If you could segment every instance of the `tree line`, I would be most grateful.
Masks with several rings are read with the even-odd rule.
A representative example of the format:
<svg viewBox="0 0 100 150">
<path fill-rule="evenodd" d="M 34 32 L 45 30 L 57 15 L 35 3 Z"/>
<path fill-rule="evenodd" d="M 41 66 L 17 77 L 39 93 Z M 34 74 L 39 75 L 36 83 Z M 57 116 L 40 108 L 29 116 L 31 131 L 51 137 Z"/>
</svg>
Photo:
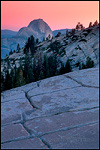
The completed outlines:
<svg viewBox="0 0 100 150">
<path fill-rule="evenodd" d="M 14 68 L 13 67 L 9 73 L 9 68 L 5 73 L 5 78 L 2 73 L 1 71 L 1 91 L 8 90 L 17 87 L 33 82 L 50 77 L 63 74 L 64 73 L 70 72 L 72 70 L 70 62 L 68 59 L 64 67 L 64 63 L 59 60 L 56 54 L 53 55 L 48 57 L 49 56 L 44 55 L 44 57 L 39 56 L 38 59 L 31 57 L 31 55 L 27 54 L 28 55 L 25 55 L 24 65 L 20 64 L 20 65 L 17 69 L 16 64 Z"/>
</svg>

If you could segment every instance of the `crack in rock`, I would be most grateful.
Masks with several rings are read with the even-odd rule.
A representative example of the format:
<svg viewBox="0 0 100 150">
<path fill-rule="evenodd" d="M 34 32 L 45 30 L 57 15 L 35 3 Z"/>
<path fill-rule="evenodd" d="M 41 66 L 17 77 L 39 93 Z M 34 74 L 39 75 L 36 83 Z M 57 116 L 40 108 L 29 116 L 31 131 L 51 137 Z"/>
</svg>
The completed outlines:
<svg viewBox="0 0 100 150">
<path fill-rule="evenodd" d="M 20 140 L 33 138 L 36 137 L 32 135 L 27 137 L 22 136 L 24 137 L 20 137 L 13 139 L 2 142 L 1 143 L 1 144 L 8 143 L 14 141 L 19 141 Z"/>
<path fill-rule="evenodd" d="M 39 116 L 37 116 L 33 118 L 27 119 L 25 117 L 25 119 L 24 123 L 28 121 L 30 121 L 36 119 L 42 118 L 51 117 L 57 115 L 58 115 L 69 112 L 77 112 L 81 111 L 79 112 L 83 111 L 95 109 L 99 108 L 99 106 L 95 106 L 95 107 L 88 108 L 78 109 L 74 109 L 65 111 L 52 114 L 45 115 L 45 114 L 42 116 L 37 117 Z"/>
<path fill-rule="evenodd" d="M 29 134 L 30 136 L 34 135 L 37 136 L 37 134 L 35 130 L 33 130 L 29 129 L 25 124 L 24 112 L 23 114 L 22 112 L 22 122 L 21 123 L 24 128 Z M 32 132 L 34 131 L 34 133 Z"/>
<path fill-rule="evenodd" d="M 12 124 L 18 124 L 23 122 L 20 120 L 16 120 L 18 121 L 13 121 L 9 123 L 2 124 L 1 127 L 6 126 Z"/>
<path fill-rule="evenodd" d="M 95 106 L 95 107 L 88 108 L 76 109 L 69 110 L 62 112 L 60 112 L 53 115 L 57 115 L 67 112 L 74 112 L 83 111 L 95 109 L 100 107 L 99 106 Z"/>
<path fill-rule="evenodd" d="M 55 93 L 61 91 L 69 89 L 73 89 L 78 87 L 82 87 L 80 85 L 78 86 L 74 86 L 76 87 L 62 89 L 54 91 L 42 93 L 31 96 L 28 96 L 30 99 L 35 96 L 47 94 L 51 93 Z"/>
<path fill-rule="evenodd" d="M 50 149 L 52 149 L 51 145 L 49 143 L 44 137 L 40 137 L 40 139 L 44 144 L 45 145 Z"/>
<path fill-rule="evenodd" d="M 70 76 L 66 75 L 62 75 L 65 76 L 67 78 L 68 78 L 78 83 L 79 84 L 84 87 L 93 88 L 100 88 L 96 86 L 91 86 L 83 84 L 82 82 L 78 81 Z"/>
<path fill-rule="evenodd" d="M 20 137 L 13 139 L 2 142 L 1 143 L 1 144 L 8 143 L 14 141 L 19 141 L 20 140 L 34 138 L 35 137 L 40 138 L 43 143 L 50 149 L 52 149 L 51 145 L 46 141 L 44 137 L 41 136 L 47 135 L 53 133 L 55 133 L 61 131 L 65 131 L 70 130 L 75 128 L 79 128 L 85 126 L 95 124 L 100 122 L 98 121 L 93 121 L 95 122 L 91 122 L 83 124 L 73 126 L 69 127 L 62 128 L 57 130 L 46 132 L 42 134 L 38 134 L 34 135 L 33 134 L 28 136 L 29 137 L 22 136 L 24 137 Z"/>
<path fill-rule="evenodd" d="M 23 114 L 24 122 L 23 120 L 13 121 L 12 122 L 1 125 L 1 127 L 6 126 L 12 124 L 17 124 L 21 123 L 22 124 L 28 121 L 29 121 L 39 118 L 43 118 L 50 117 L 55 115 L 59 115 L 63 113 L 69 112 L 73 112 L 84 111 L 88 110 L 97 109 L 100 107 L 98 106 L 94 106 L 96 107 L 86 108 L 80 109 L 74 110 L 76 109 L 70 110 L 68 110 L 63 112 L 59 112 L 54 114 L 41 116 L 42 117 L 35 117 L 30 119 L 26 119 L 24 115 L 24 111 Z"/>
<path fill-rule="evenodd" d="M 37 83 L 37 87 L 41 86 L 40 85 L 41 80 L 40 80 L 35 83 Z"/>
<path fill-rule="evenodd" d="M 27 93 L 32 90 L 38 87 L 34 87 L 32 88 L 31 88 L 28 90 L 27 91 L 23 89 L 22 91 L 24 92 L 28 92 Z"/>
<path fill-rule="evenodd" d="M 37 107 L 33 104 L 28 96 L 28 93 L 27 95 L 28 92 L 25 92 L 25 96 L 29 102 L 30 104 L 33 108 L 34 110 L 34 108 L 39 109 L 38 107 Z"/>
<path fill-rule="evenodd" d="M 66 127 L 62 128 L 52 131 L 46 132 L 41 134 L 40 133 L 38 137 L 43 137 L 41 136 L 47 135 L 53 133 L 55 133 L 61 131 L 65 131 L 70 130 L 75 128 L 79 128 L 85 126 L 95 124 L 100 122 L 98 121 L 92 121 L 94 122 L 90 122 L 83 124 L 81 124 L 73 126 Z"/>
</svg>

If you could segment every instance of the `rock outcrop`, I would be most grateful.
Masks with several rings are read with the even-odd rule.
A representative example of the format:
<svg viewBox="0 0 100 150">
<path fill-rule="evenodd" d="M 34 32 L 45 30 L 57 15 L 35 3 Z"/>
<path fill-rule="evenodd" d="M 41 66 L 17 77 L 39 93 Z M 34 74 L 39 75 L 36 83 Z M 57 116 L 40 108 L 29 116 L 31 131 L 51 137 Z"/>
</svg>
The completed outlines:
<svg viewBox="0 0 100 150">
<path fill-rule="evenodd" d="M 45 37 L 45 38 L 49 36 L 49 34 L 50 34 L 52 38 L 52 31 L 46 22 L 43 21 L 43 19 L 37 19 L 32 21 L 31 21 L 28 26 L 29 27 L 24 27 L 19 30 L 17 34 L 17 36 L 27 37 L 27 38 L 32 35 L 36 38 L 41 39 L 39 40 L 43 40 L 43 37 Z"/>
<path fill-rule="evenodd" d="M 76 71 L 54 77 L 31 83 L 24 86 L 9 90 L 1 93 L 1 148 L 4 149 L 35 149 L 33 148 L 40 149 L 95 149 L 99 149 L 99 69 L 97 66 L 96 68 L 86 69 L 80 71 Z"/>
</svg>

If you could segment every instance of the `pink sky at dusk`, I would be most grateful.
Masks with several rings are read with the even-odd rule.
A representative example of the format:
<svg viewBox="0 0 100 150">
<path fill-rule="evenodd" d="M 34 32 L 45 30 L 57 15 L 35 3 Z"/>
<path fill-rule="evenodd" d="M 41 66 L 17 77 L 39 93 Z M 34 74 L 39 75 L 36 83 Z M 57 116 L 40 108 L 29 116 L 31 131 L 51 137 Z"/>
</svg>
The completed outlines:
<svg viewBox="0 0 100 150">
<path fill-rule="evenodd" d="M 97 20 L 99 23 L 99 1 L 1 1 L 1 29 L 7 29 L 17 31 L 22 27 L 27 26 L 32 20 L 41 18 L 42 19 L 49 25 L 52 30 L 69 28 L 70 29 L 75 27 L 77 23 L 77 22 L 81 22 L 85 27 L 88 27 L 90 21 L 94 23 Z"/>
</svg>

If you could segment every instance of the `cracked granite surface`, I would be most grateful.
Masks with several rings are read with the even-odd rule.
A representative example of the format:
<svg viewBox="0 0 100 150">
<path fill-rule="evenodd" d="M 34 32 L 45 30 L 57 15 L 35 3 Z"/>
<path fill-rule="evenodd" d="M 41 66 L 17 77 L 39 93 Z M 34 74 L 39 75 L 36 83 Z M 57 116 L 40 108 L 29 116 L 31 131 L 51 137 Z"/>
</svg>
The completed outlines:
<svg viewBox="0 0 100 150">
<path fill-rule="evenodd" d="M 66 74 L 46 79 L 36 82 L 28 84 L 24 86 L 5 91 L 1 93 L 1 148 L 4 149 L 64 149 L 99 149 L 99 68 L 93 68 L 89 69 L 83 69 L 85 70 L 71 72 Z"/>
</svg>

